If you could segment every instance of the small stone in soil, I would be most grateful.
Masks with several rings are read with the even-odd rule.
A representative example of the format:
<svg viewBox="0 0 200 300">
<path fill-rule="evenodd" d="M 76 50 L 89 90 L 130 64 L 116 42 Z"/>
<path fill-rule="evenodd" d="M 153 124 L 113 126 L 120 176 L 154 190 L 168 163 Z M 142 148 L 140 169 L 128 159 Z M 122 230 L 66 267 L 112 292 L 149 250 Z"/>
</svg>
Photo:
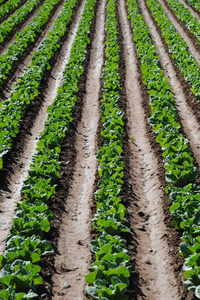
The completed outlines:
<svg viewBox="0 0 200 300">
<path fill-rule="evenodd" d="M 144 226 L 138 227 L 140 226 L 137 227 L 135 228 L 141 231 L 146 231 L 146 228 Z"/>
<path fill-rule="evenodd" d="M 144 217 L 146 215 L 141 211 L 139 213 L 138 211 L 138 215 L 141 217 Z"/>
</svg>

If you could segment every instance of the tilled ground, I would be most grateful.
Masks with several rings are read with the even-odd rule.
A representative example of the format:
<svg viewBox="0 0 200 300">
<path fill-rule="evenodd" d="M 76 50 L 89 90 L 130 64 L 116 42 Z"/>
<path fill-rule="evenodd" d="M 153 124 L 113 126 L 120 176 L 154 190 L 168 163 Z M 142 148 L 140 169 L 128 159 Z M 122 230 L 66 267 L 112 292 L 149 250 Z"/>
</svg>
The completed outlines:
<svg viewBox="0 0 200 300">
<path fill-rule="evenodd" d="M 169 203 L 165 190 L 166 185 L 160 147 L 155 141 L 156 136 L 147 122 L 150 115 L 149 99 L 146 88 L 142 83 L 140 65 L 132 38 L 133 34 L 128 18 L 125 0 L 116 0 L 116 13 L 118 24 L 120 48 L 120 73 L 122 90 L 120 96 L 120 107 L 124 114 L 125 132 L 123 136 L 124 144 L 123 158 L 125 163 L 124 186 L 121 197 L 127 211 L 124 223 L 131 228 L 131 233 L 124 235 L 131 260 L 132 268 L 128 293 L 130 299 L 166 300 L 170 299 L 189 300 L 195 299 L 192 292 L 187 292 L 183 285 L 183 260 L 179 253 L 179 246 L 182 234 L 175 229 L 169 213 Z M 98 176 L 98 166 L 96 155 L 102 143 L 101 136 L 100 106 L 102 81 L 101 73 L 105 58 L 105 20 L 106 0 L 97 0 L 95 8 L 95 17 L 91 28 L 89 45 L 83 73 L 80 82 L 72 123 L 63 143 L 60 157 L 61 167 L 61 177 L 58 183 L 56 196 L 49 205 L 55 216 L 50 232 L 44 237 L 52 243 L 55 253 L 43 258 L 41 263 L 44 286 L 39 288 L 39 299 L 87 299 L 85 276 L 93 260 L 89 245 L 90 240 L 96 236 L 91 221 L 95 211 L 94 193 L 97 188 Z M 23 120 L 19 134 L 15 140 L 12 152 L 5 159 L 4 168 L 0 173 L 0 225 L 1 229 L 0 242 L 1 254 L 4 250 L 5 244 L 16 208 L 15 202 L 21 200 L 20 190 L 25 179 L 40 133 L 44 128 L 44 122 L 47 117 L 47 107 L 52 103 L 61 84 L 63 71 L 70 57 L 70 52 L 86 0 L 80 0 L 74 11 L 72 21 L 62 41 L 62 45 L 51 64 L 51 68 L 42 82 L 39 95 Z M 200 107 L 187 84 L 176 67 L 169 53 L 160 31 L 150 13 L 145 0 L 138 0 L 140 11 L 148 27 L 165 75 L 169 80 L 175 100 L 182 132 L 189 141 L 195 161 L 195 165 L 199 168 L 200 162 L 199 145 L 200 135 Z M 30 63 L 33 53 L 48 34 L 65 1 L 61 1 L 53 12 L 50 20 L 35 45 L 27 49 L 23 62 L 17 63 L 11 74 L 11 79 L 7 81 L 1 91 L 2 101 L 10 96 L 14 83 L 24 72 L 24 68 Z M 187 44 L 189 49 L 197 61 L 200 62 L 200 46 L 194 37 L 176 17 L 163 0 L 158 0 Z M 34 17 L 39 8 L 20 26 L 20 30 Z M 11 34 L 3 47 L 7 47 L 15 38 Z M 193 14 L 200 18 L 187 4 Z M 68 282 L 68 289 L 63 285 Z M 180 1 L 186 5 L 185 0 Z"/>
</svg>

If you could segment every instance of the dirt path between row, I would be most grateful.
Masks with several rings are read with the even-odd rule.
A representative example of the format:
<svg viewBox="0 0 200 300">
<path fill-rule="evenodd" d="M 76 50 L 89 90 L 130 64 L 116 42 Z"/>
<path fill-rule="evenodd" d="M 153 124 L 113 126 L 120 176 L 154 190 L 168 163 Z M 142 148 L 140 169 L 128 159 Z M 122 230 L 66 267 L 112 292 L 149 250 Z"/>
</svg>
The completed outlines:
<svg viewBox="0 0 200 300">
<path fill-rule="evenodd" d="M 127 114 L 129 131 L 128 133 L 129 137 L 131 178 L 135 198 L 128 208 L 128 213 L 131 217 L 131 222 L 130 227 L 135 234 L 136 244 L 134 272 L 139 272 L 138 290 L 137 295 L 133 295 L 133 299 L 146 299 L 157 300 L 180 299 L 178 281 L 175 277 L 173 270 L 173 258 L 170 254 L 170 250 L 166 236 L 168 235 L 165 223 L 165 216 L 163 212 L 163 202 L 166 197 L 164 193 L 162 184 L 160 180 L 160 168 L 156 153 L 151 145 L 146 124 L 147 121 L 143 107 L 144 99 L 139 78 L 140 74 L 137 67 L 138 63 L 137 57 L 132 40 L 132 35 L 129 25 L 125 5 L 123 0 L 119 0 L 118 12 L 120 17 L 120 25 L 122 33 L 123 43 L 123 51 L 125 63 L 125 77 L 126 79 L 125 86 L 127 102 Z"/>
<path fill-rule="evenodd" d="M 89 67 L 86 82 L 86 94 L 83 100 L 83 104 L 82 117 L 77 129 L 75 149 L 76 149 L 76 162 L 72 185 L 70 188 L 65 207 L 66 213 L 63 214 L 63 219 L 60 231 L 60 235 L 57 249 L 59 253 L 55 258 L 55 266 L 57 273 L 52 277 L 53 285 L 53 299 L 85 299 L 85 293 L 86 287 L 85 276 L 89 271 L 87 270 L 91 263 L 91 254 L 89 244 L 91 237 L 90 233 L 91 223 L 91 208 L 94 190 L 95 176 L 97 169 L 96 150 L 96 134 L 100 115 L 99 112 L 99 105 L 98 101 L 100 88 L 100 80 L 103 61 L 104 35 L 105 13 L 105 7 L 106 1 L 104 0 L 99 3 L 97 12 L 96 23 L 94 38 L 92 45 Z M 65 288 L 64 283 L 69 283 L 69 289 Z"/>
<path fill-rule="evenodd" d="M 187 44 L 188 45 L 188 49 L 193 56 L 194 58 L 197 62 L 199 67 L 200 67 L 200 51 L 199 44 L 195 37 L 191 34 L 187 28 L 182 22 L 177 20 L 174 13 L 172 13 L 170 9 L 166 3 L 162 0 L 158 0 L 158 2 L 162 5 L 164 13 L 166 13 L 170 21 L 179 34 L 182 38 Z"/>
<path fill-rule="evenodd" d="M 20 191 L 22 187 L 24 181 L 27 177 L 29 166 L 31 162 L 32 157 L 36 151 L 35 149 L 41 132 L 44 130 L 44 123 L 47 118 L 47 107 L 52 104 L 53 101 L 57 94 L 57 89 L 61 84 L 64 70 L 67 63 L 70 57 L 70 55 L 72 44 L 77 32 L 78 26 L 85 2 L 85 0 L 83 0 L 77 12 L 77 14 L 69 33 L 67 38 L 62 47 L 62 51 L 63 55 L 60 55 L 58 60 L 52 71 L 52 76 L 49 81 L 47 89 L 45 91 L 45 95 L 43 105 L 40 110 L 31 129 L 29 134 L 26 139 L 26 144 L 20 156 L 17 161 L 17 166 L 14 173 L 8 180 L 8 183 L 4 191 L 1 187 L 0 200 L 0 226 L 1 230 L 0 241 L 0 254 L 4 251 L 5 246 L 4 242 L 9 233 L 12 224 L 12 220 L 16 207 L 15 202 L 19 202 L 21 198 L 21 194 Z"/>
<path fill-rule="evenodd" d="M 123 89 L 121 93 L 121 105 L 125 113 L 125 124 L 124 151 L 123 156 L 125 163 L 125 184 L 131 191 L 124 190 L 122 200 L 127 209 L 127 214 L 125 221 L 131 230 L 131 237 L 127 238 L 128 251 L 131 258 L 132 269 L 128 294 L 130 300 L 170 300 L 194 300 L 193 293 L 188 293 L 182 284 L 183 278 L 182 266 L 183 260 L 179 253 L 178 246 L 181 241 L 179 232 L 175 230 L 169 212 L 168 198 L 164 191 L 166 186 L 160 148 L 155 141 L 155 136 L 151 128 L 147 123 L 150 111 L 148 95 L 145 87 L 142 83 L 140 65 L 132 39 L 133 35 L 127 15 L 125 0 L 117 0 L 117 15 L 120 32 L 121 57 L 120 68 Z M 58 183 L 56 197 L 50 201 L 50 208 L 55 215 L 50 232 L 45 236 L 52 244 L 55 249 L 55 253 L 43 258 L 41 262 L 42 268 L 41 274 L 44 279 L 44 286 L 39 288 L 39 299 L 69 300 L 87 300 L 85 276 L 91 264 L 92 258 L 89 245 L 91 238 L 91 224 L 94 194 L 98 164 L 96 156 L 100 136 L 98 130 L 100 114 L 99 109 L 99 99 L 101 92 L 101 73 L 104 59 L 105 21 L 106 0 L 99 0 L 91 33 L 91 42 L 87 56 L 84 74 L 81 79 L 78 97 L 74 112 L 74 118 L 62 147 L 60 156 L 61 168 L 61 177 Z M 12 169 L 13 174 L 8 176 L 5 183 L 0 182 L 0 254 L 5 250 L 5 240 L 9 233 L 16 207 L 15 202 L 22 200 L 20 191 L 28 173 L 28 169 L 47 116 L 47 108 L 53 101 L 62 82 L 63 72 L 70 57 L 71 46 L 75 37 L 80 19 L 86 0 L 80 0 L 80 4 L 77 9 L 68 33 L 64 39 L 62 47 L 52 64 L 52 69 L 41 86 L 41 105 L 34 117 L 34 123 L 26 137 L 21 152 L 17 157 L 16 168 L 14 161 Z M 146 5 L 145 0 L 138 0 L 140 9 L 148 26 L 165 74 L 169 79 L 176 102 L 184 134 L 188 139 L 198 165 L 200 166 L 199 142 L 200 138 L 200 113 L 196 114 L 195 108 L 199 108 L 200 104 L 189 104 L 190 100 L 195 101 L 171 58 L 166 46 Z M 17 78 L 24 73 L 23 67 L 28 65 L 35 50 L 46 37 L 63 6 L 63 0 L 57 8 L 43 33 L 29 52 L 24 62 L 19 64 L 19 69 L 14 74 L 14 78 L 8 82 L 9 91 L 5 91 L 4 97 L 8 98 Z M 200 58 L 200 52 L 196 51 L 193 41 L 189 40 L 192 51 Z M 180 25 L 165 7 L 173 22 L 179 29 Z M 188 38 L 183 29 L 180 29 L 186 39 Z M 165 6 L 163 0 L 158 0 Z"/>
<path fill-rule="evenodd" d="M 182 124 L 183 130 L 189 142 L 195 158 L 200 166 L 200 155 L 199 151 L 200 147 L 200 124 L 197 119 L 197 115 L 188 103 L 192 102 L 192 100 L 198 102 L 194 96 L 193 97 L 187 88 L 184 88 L 184 82 L 181 82 L 180 74 L 177 74 L 177 69 L 173 64 L 170 55 L 167 50 L 167 46 L 163 42 L 159 34 L 156 29 L 156 27 L 149 14 L 143 1 L 140 1 L 140 6 L 143 13 L 143 16 L 146 23 L 150 32 L 150 34 L 160 60 L 161 66 L 164 72 L 164 76 L 168 78 L 169 83 L 171 86 L 171 90 L 174 96 L 176 102 L 176 106 L 180 119 L 180 123 Z"/>
<path fill-rule="evenodd" d="M 199 13 L 190 5 L 189 4 L 186 0 L 179 0 L 179 2 L 183 4 L 185 8 L 189 10 L 193 17 L 196 17 L 199 22 L 200 22 L 200 13 Z"/>
<path fill-rule="evenodd" d="M 42 0 L 33 10 L 24 21 L 13 29 L 7 37 L 4 42 L 0 43 L 0 56 L 1 56 L 5 53 L 7 49 L 15 40 L 15 36 L 14 36 L 16 32 L 20 32 L 24 30 L 27 25 L 35 18 L 39 10 L 43 4 L 44 4 L 45 0 Z"/>
<path fill-rule="evenodd" d="M 18 7 L 6 12 L 5 15 L 0 18 L 0 24 L 1 24 L 7 19 L 8 19 L 9 16 L 13 14 L 16 10 L 23 6 L 28 0 L 22 0 L 20 4 L 19 3 Z"/>
<path fill-rule="evenodd" d="M 186 38 L 185 42 L 189 42 L 189 46 L 192 41 L 192 43 L 191 50 L 190 49 L 188 46 L 189 51 L 191 51 L 193 46 L 196 50 L 196 52 L 200 53 L 200 43 L 196 37 L 195 34 L 192 33 L 185 24 L 185 23 L 178 19 L 178 18 L 175 12 L 166 1 L 162 2 L 160 2 L 161 6 L 163 2 L 164 4 L 168 15 L 168 11 L 174 19 L 175 21 L 176 19 L 177 25 L 178 23 L 181 29 L 182 27 L 182 31 L 179 32 L 179 27 L 176 28 L 174 24 L 173 25 L 176 29 L 184 41 L 185 37 Z M 194 17 L 197 17 L 197 21 L 199 21 L 200 19 L 200 14 L 193 12 L 191 8 L 190 7 L 190 11 Z M 182 32 L 185 32 L 184 33 L 184 35 L 182 37 Z M 186 6 L 186 3 L 183 4 Z M 184 2 L 184 0 L 181 1 Z M 172 20 L 173 23 L 173 19 Z"/>
<path fill-rule="evenodd" d="M 1 101 L 9 98 L 14 87 L 14 85 L 18 79 L 19 76 L 23 76 L 26 70 L 24 69 L 31 63 L 31 59 L 34 53 L 40 45 L 46 38 L 48 34 L 51 30 L 56 19 L 61 12 L 63 7 L 64 1 L 65 0 L 62 0 L 52 12 L 50 17 L 48 21 L 44 26 L 44 30 L 40 33 L 39 38 L 35 41 L 34 45 L 30 45 L 25 51 L 23 55 L 23 59 L 16 63 L 18 65 L 13 67 L 13 72 L 11 69 L 11 72 L 10 77 L 8 74 L 8 78 L 6 81 L 6 88 L 3 88 L 1 97 Z"/>
</svg>

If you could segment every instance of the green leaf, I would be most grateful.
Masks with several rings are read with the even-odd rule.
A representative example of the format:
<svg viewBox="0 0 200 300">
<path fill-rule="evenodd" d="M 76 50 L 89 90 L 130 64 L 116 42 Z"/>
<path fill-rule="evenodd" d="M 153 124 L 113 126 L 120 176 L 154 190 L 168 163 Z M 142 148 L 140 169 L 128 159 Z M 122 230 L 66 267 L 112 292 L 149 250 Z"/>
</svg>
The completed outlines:
<svg viewBox="0 0 200 300">
<path fill-rule="evenodd" d="M 34 285 L 38 285 L 43 284 L 43 278 L 41 276 L 37 276 L 39 277 L 34 278 L 33 283 L 34 281 Z"/>
<path fill-rule="evenodd" d="M 35 253 L 31 253 L 31 257 L 32 263 L 39 262 L 40 260 L 41 259 L 39 254 Z"/>
<path fill-rule="evenodd" d="M 0 169 L 4 168 L 3 167 L 3 159 L 4 158 L 0 157 Z M 7 151 L 6 150 L 6 152 L 7 152 Z"/>
<path fill-rule="evenodd" d="M 90 283 L 91 284 L 95 283 L 94 282 L 97 278 L 100 279 L 103 277 L 102 274 L 101 270 L 96 266 L 89 268 L 94 272 L 92 272 L 89 274 L 85 276 L 86 282 Z"/>
<path fill-rule="evenodd" d="M 200 286 L 197 286 L 195 289 L 195 295 L 199 300 L 200 298 Z"/>
<path fill-rule="evenodd" d="M 6 276 L 0 277 L 0 283 L 7 285 L 5 286 L 10 286 L 11 283 L 14 277 L 13 275 L 4 275 Z M 0 275 L 1 276 L 1 273 Z"/>
<path fill-rule="evenodd" d="M 106 282 L 105 281 L 101 279 L 97 279 L 96 281 L 95 279 L 94 286 L 97 288 L 106 287 Z"/>
<path fill-rule="evenodd" d="M 87 294 L 95 299 L 99 299 L 99 296 L 98 296 L 96 287 L 87 286 L 86 289 Z"/>
<path fill-rule="evenodd" d="M 169 211 L 171 213 L 175 210 L 176 210 L 180 207 L 180 203 L 176 202 L 177 203 L 173 203 L 170 208 Z"/>
<path fill-rule="evenodd" d="M 189 256 L 191 253 L 191 252 L 188 245 L 185 243 L 180 243 L 180 251 L 181 255 L 185 258 Z"/>
</svg>

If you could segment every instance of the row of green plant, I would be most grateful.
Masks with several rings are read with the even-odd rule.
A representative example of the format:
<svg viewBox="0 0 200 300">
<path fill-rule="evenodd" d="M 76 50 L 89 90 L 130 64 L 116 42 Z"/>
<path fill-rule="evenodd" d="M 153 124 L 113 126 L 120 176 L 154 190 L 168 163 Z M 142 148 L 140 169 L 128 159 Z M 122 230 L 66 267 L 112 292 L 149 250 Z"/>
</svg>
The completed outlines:
<svg viewBox="0 0 200 300">
<path fill-rule="evenodd" d="M 187 2 L 199 12 L 200 12 L 200 4 L 198 0 L 186 0 Z"/>
<path fill-rule="evenodd" d="M 42 0 L 30 0 L 26 3 L 20 8 L 12 15 L 5 21 L 0 25 L 0 43 L 4 41 L 9 34 L 10 33 L 15 29 L 15 27 L 22 23 L 30 14 L 33 10 Z"/>
<path fill-rule="evenodd" d="M 41 44 L 33 55 L 31 63 L 26 69 L 24 75 L 20 77 L 17 83 L 15 83 L 14 88 L 9 99 L 1 103 L 2 110 L 0 112 L 0 124 L 1 128 L 0 135 L 0 168 L 3 168 L 3 156 L 12 149 L 13 141 L 17 134 L 22 120 L 29 106 L 33 104 L 34 100 L 38 94 L 38 88 L 47 70 L 50 69 L 50 62 L 56 52 L 59 48 L 62 37 L 66 34 L 67 26 L 71 19 L 74 7 L 78 0 L 66 0 L 62 9 L 46 39 Z M 51 4 L 52 0 L 46 0 L 49 2 L 49 6 L 53 6 Z M 58 2 L 61 0 L 55 0 Z"/>
<path fill-rule="evenodd" d="M 1 5 L 6 1 L 8 0 L 0 0 L 0 5 Z"/>
<path fill-rule="evenodd" d="M 189 9 L 185 8 L 185 6 L 177 0 L 167 0 L 168 5 L 173 9 L 178 19 L 182 21 L 190 31 L 197 39 L 200 44 L 200 24 L 196 17 L 192 16 L 192 15 Z"/>
<path fill-rule="evenodd" d="M 87 286 L 87 293 L 95 299 L 116 299 L 124 300 L 129 298 L 125 295 L 127 286 L 129 285 L 130 267 L 129 262 L 130 258 L 127 253 L 126 245 L 122 237 L 123 232 L 129 232 L 129 230 L 123 223 L 123 219 L 126 211 L 125 207 L 121 204 L 120 193 L 122 192 L 124 163 L 121 156 L 123 144 L 122 137 L 124 129 L 123 116 L 123 112 L 119 109 L 118 104 L 120 96 L 119 93 L 121 89 L 120 85 L 119 66 L 119 54 L 118 33 L 115 12 L 115 0 L 107 0 L 106 19 L 105 29 L 107 34 L 105 43 L 106 45 L 105 54 L 106 60 L 103 69 L 103 95 L 101 109 L 101 120 L 103 124 L 101 133 L 104 143 L 102 147 L 98 152 L 97 157 L 99 164 L 98 172 L 101 179 L 98 183 L 99 189 L 95 194 L 95 198 L 97 205 L 97 212 L 92 220 L 93 226 L 101 235 L 97 235 L 95 240 L 90 243 L 91 250 L 95 255 L 95 260 L 90 268 L 90 274 L 86 275 L 86 281 L 94 286 Z"/>
<path fill-rule="evenodd" d="M 79 80 L 84 71 L 83 65 L 87 51 L 87 45 L 90 43 L 89 36 L 91 24 L 94 16 L 94 7 L 96 0 L 87 0 L 81 18 L 77 34 L 72 47 L 70 60 L 65 69 L 62 85 L 58 90 L 57 96 L 52 104 L 48 109 L 48 116 L 44 130 L 41 134 L 37 147 L 37 152 L 33 157 L 28 174 L 28 178 L 24 183 L 22 191 L 26 199 L 22 202 L 18 203 L 18 207 L 9 236 L 6 240 L 6 249 L 4 255 L 0 255 L 0 267 L 1 265 L 0 279 L 3 289 L 0 294 L 0 299 L 5 300 L 11 300 L 31 299 L 37 297 L 36 290 L 36 286 L 43 283 L 43 279 L 39 275 L 41 268 L 39 264 L 41 256 L 53 251 L 52 247 L 47 241 L 43 239 L 44 233 L 50 231 L 50 222 L 53 218 L 53 213 L 48 209 L 49 200 L 55 196 L 56 190 L 56 182 L 60 176 L 59 172 L 60 170 L 59 155 L 61 151 L 61 145 L 69 128 L 69 124 L 72 120 L 72 114 L 75 104 Z M 68 0 L 65 7 L 73 6 L 72 1 Z"/>
<path fill-rule="evenodd" d="M 26 27 L 22 32 L 18 33 L 16 33 L 16 40 L 8 47 L 6 51 L 0 58 L 0 86 L 2 86 L 14 64 L 15 63 L 22 58 L 23 58 L 23 54 L 29 45 L 33 44 L 38 36 L 38 35 L 42 30 L 43 26 L 47 23 L 53 10 L 56 6 L 62 0 L 46 0 L 44 4 L 40 9 L 37 15 Z"/>
<path fill-rule="evenodd" d="M 199 101 L 200 99 L 200 69 L 197 62 L 192 55 L 188 50 L 187 44 L 181 37 L 173 26 L 167 15 L 164 12 L 162 7 L 157 0 L 147 0 L 147 4 L 152 14 L 159 26 L 163 37 L 164 38 L 173 59 L 174 59 L 176 66 L 180 69 L 181 73 L 184 77 L 191 87 L 191 90 Z"/>
<path fill-rule="evenodd" d="M 24 0 L 8 0 L 6 3 L 1 6 L 0 7 L 0 19 L 9 13 L 13 11 L 12 10 L 16 9 Z"/>
<path fill-rule="evenodd" d="M 186 260 L 183 267 L 184 275 L 187 279 L 184 283 L 189 290 L 192 289 L 200 300 L 200 240 L 199 236 L 200 230 L 199 218 L 200 214 L 200 198 L 199 189 L 196 184 L 198 173 L 197 169 L 194 165 L 192 153 L 188 145 L 188 140 L 182 134 L 180 130 L 181 125 L 177 122 L 178 116 L 175 106 L 175 101 L 170 90 L 171 88 L 166 77 L 165 78 L 154 46 L 151 40 L 147 26 L 142 16 L 139 12 L 138 6 L 136 0 L 127 0 L 128 13 L 133 31 L 133 39 L 137 51 L 137 55 L 140 60 L 143 84 L 147 87 L 150 101 L 151 115 L 149 122 L 157 136 L 156 140 L 160 145 L 162 149 L 163 162 L 165 171 L 165 179 L 168 184 L 166 191 L 172 204 L 170 208 L 170 212 L 176 228 L 180 229 L 183 233 L 182 242 L 180 245 L 180 252 Z"/>
</svg>

